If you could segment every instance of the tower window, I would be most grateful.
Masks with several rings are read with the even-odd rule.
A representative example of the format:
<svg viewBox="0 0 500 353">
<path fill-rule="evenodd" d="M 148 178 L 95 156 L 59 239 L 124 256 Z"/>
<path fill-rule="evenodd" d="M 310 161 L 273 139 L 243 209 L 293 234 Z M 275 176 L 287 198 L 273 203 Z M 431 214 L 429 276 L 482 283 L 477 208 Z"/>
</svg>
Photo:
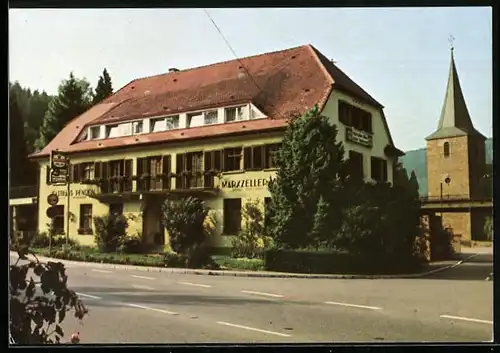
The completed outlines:
<svg viewBox="0 0 500 353">
<path fill-rule="evenodd" d="M 444 157 L 447 158 L 450 156 L 450 147 L 449 142 L 445 142 L 443 146 L 443 149 Z"/>
</svg>

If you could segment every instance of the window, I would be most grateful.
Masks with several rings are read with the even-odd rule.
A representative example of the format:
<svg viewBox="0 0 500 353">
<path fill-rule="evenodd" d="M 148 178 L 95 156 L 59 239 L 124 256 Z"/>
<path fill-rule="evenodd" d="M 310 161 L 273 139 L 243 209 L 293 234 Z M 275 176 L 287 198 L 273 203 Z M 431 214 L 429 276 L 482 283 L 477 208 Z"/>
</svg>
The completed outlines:
<svg viewBox="0 0 500 353">
<path fill-rule="evenodd" d="M 204 168 L 205 172 L 204 179 L 204 187 L 210 188 L 214 187 L 214 179 L 215 175 L 213 173 L 211 174 L 208 172 L 212 172 L 216 173 L 222 171 L 221 162 L 221 157 L 222 151 L 218 150 L 219 151 L 209 151 L 205 152 L 204 157 Z"/>
<path fill-rule="evenodd" d="M 130 123 L 123 123 L 125 124 L 120 124 L 119 127 L 118 136 L 128 136 L 132 135 L 132 124 Z"/>
<path fill-rule="evenodd" d="M 449 142 L 445 142 L 443 146 L 443 149 L 444 157 L 447 158 L 450 156 L 450 146 Z"/>
<path fill-rule="evenodd" d="M 96 178 L 95 167 L 95 163 L 91 162 L 92 163 L 84 163 L 74 164 L 73 167 L 73 182 L 76 183 L 88 180 L 92 180 Z"/>
<path fill-rule="evenodd" d="M 163 157 L 160 156 L 156 157 L 149 157 L 148 160 L 149 168 L 149 172 L 151 179 L 150 185 L 150 189 L 155 190 L 162 189 L 162 181 L 160 177 L 160 175 L 162 172 L 162 158 Z"/>
<path fill-rule="evenodd" d="M 358 180 L 363 180 L 364 178 L 364 170 L 363 155 L 364 154 L 353 151 L 349 151 L 349 156 L 348 165 L 349 175 L 353 178 L 357 179 Z"/>
<path fill-rule="evenodd" d="M 223 204 L 223 234 L 228 235 L 237 235 L 241 229 L 241 199 L 224 199 Z"/>
<path fill-rule="evenodd" d="M 119 125 L 110 125 L 106 126 L 106 137 L 109 138 L 119 137 Z"/>
<path fill-rule="evenodd" d="M 173 116 L 171 117 L 167 117 L 166 120 L 166 130 L 170 130 L 179 128 L 179 116 Z"/>
<path fill-rule="evenodd" d="M 276 166 L 274 158 L 276 154 L 279 150 L 281 146 L 281 144 L 270 144 L 272 145 L 268 145 L 264 146 L 264 168 L 276 168 Z"/>
<path fill-rule="evenodd" d="M 255 146 L 251 147 L 246 147 L 244 150 L 244 170 L 258 170 L 263 169 L 264 163 L 263 164 L 264 158 L 264 146 Z"/>
<path fill-rule="evenodd" d="M 143 133 L 143 121 L 136 121 L 138 122 L 133 122 L 133 133 L 135 134 L 139 134 Z"/>
<path fill-rule="evenodd" d="M 177 168 L 176 189 L 187 189 L 195 187 L 203 187 L 203 152 L 190 152 L 192 153 L 178 154 L 176 162 Z"/>
<path fill-rule="evenodd" d="M 225 110 L 225 122 L 232 122 L 236 121 L 243 120 L 244 115 L 243 110 L 244 106 L 239 106 L 241 107 L 237 107 L 227 108 Z"/>
<path fill-rule="evenodd" d="M 81 204 L 80 207 L 80 229 L 82 230 L 81 234 L 92 234 L 92 204 Z"/>
<path fill-rule="evenodd" d="M 205 112 L 204 123 L 205 125 L 216 124 L 218 121 L 218 111 L 216 110 L 211 111 Z"/>
<path fill-rule="evenodd" d="M 100 126 L 90 127 L 90 139 L 96 139 L 100 138 Z"/>
<path fill-rule="evenodd" d="M 338 109 L 339 121 L 345 125 L 353 127 L 358 130 L 366 132 L 372 133 L 372 115 L 371 113 L 343 101 L 339 101 Z"/>
<path fill-rule="evenodd" d="M 122 215 L 123 213 L 123 204 L 121 203 L 112 203 L 111 205 L 110 203 L 109 212 L 111 214 L 118 215 Z"/>
<path fill-rule="evenodd" d="M 240 147 L 236 148 L 229 148 L 224 150 L 224 171 L 236 171 L 241 170 L 241 155 L 242 149 L 243 148 Z"/>
<path fill-rule="evenodd" d="M 204 114 L 202 113 L 195 113 L 191 114 L 188 114 L 187 117 L 187 126 L 190 128 L 195 127 L 199 127 L 204 125 Z"/>
<path fill-rule="evenodd" d="M 53 219 L 53 225 L 55 234 L 64 234 L 64 218 L 65 220 L 64 211 L 64 205 L 55 205 L 54 208 L 55 217 Z"/>
<path fill-rule="evenodd" d="M 159 118 L 157 119 L 151 119 L 150 124 L 150 128 L 151 132 L 157 132 L 166 130 L 166 120 L 163 118 Z"/>
<path fill-rule="evenodd" d="M 371 157 L 371 179 L 372 179 L 379 182 L 386 182 L 387 180 L 387 161 L 384 159 L 375 157 Z"/>
</svg>

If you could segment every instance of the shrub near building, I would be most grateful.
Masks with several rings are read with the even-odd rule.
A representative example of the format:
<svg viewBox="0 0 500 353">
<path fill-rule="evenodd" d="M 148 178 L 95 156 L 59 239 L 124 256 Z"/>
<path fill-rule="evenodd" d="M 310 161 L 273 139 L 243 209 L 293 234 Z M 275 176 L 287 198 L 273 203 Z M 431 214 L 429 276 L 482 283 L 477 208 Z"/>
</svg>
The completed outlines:
<svg viewBox="0 0 500 353">
<path fill-rule="evenodd" d="M 418 190 L 412 190 L 410 183 L 396 174 L 393 187 L 385 183 L 366 182 L 351 172 L 350 163 L 344 159 L 344 150 L 342 142 L 336 142 L 337 128 L 314 108 L 303 116 L 295 119 L 290 123 L 275 161 L 278 168 L 276 179 L 270 188 L 272 194 L 270 232 L 276 242 L 277 248 L 266 252 L 265 265 L 268 270 L 299 272 L 342 273 L 409 271 L 418 267 L 419 252 L 415 245 L 419 232 L 420 221 L 419 214 Z M 326 251 L 303 251 L 304 248 L 322 248 Z"/>
</svg>

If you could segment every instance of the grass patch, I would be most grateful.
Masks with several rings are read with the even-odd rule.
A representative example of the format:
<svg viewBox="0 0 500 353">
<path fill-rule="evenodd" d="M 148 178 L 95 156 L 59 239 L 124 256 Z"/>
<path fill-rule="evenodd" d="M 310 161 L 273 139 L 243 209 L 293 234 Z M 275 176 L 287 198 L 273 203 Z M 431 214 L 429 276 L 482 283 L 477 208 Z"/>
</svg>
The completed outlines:
<svg viewBox="0 0 500 353">
<path fill-rule="evenodd" d="M 58 248 L 52 249 L 50 253 L 48 248 L 38 248 L 32 249 L 34 253 L 38 255 L 60 259 L 75 261 L 80 261 L 100 263 L 119 264 L 123 264 L 139 266 L 164 267 L 164 260 L 162 256 L 150 254 L 133 254 L 111 253 L 99 253 L 97 249 L 89 247 L 85 248 L 81 248 L 77 250 Z"/>
<path fill-rule="evenodd" d="M 211 257 L 222 269 L 241 270 L 260 271 L 264 271 L 264 259 L 235 258 L 221 255 L 215 255 Z"/>
</svg>

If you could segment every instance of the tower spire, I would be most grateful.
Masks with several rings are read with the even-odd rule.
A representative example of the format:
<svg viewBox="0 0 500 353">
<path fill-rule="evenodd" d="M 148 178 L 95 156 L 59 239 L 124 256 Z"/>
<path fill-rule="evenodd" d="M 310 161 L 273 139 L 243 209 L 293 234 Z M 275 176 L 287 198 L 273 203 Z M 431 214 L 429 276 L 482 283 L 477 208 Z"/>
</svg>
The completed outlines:
<svg viewBox="0 0 500 353">
<path fill-rule="evenodd" d="M 454 38 L 451 34 L 448 39 L 450 46 L 450 50 L 451 54 L 448 81 L 445 95 L 445 99 L 443 104 L 440 118 L 437 129 L 435 132 L 426 138 L 428 140 L 440 139 L 454 137 L 480 134 L 474 127 L 467 108 L 460 84 L 454 58 Z"/>
</svg>

